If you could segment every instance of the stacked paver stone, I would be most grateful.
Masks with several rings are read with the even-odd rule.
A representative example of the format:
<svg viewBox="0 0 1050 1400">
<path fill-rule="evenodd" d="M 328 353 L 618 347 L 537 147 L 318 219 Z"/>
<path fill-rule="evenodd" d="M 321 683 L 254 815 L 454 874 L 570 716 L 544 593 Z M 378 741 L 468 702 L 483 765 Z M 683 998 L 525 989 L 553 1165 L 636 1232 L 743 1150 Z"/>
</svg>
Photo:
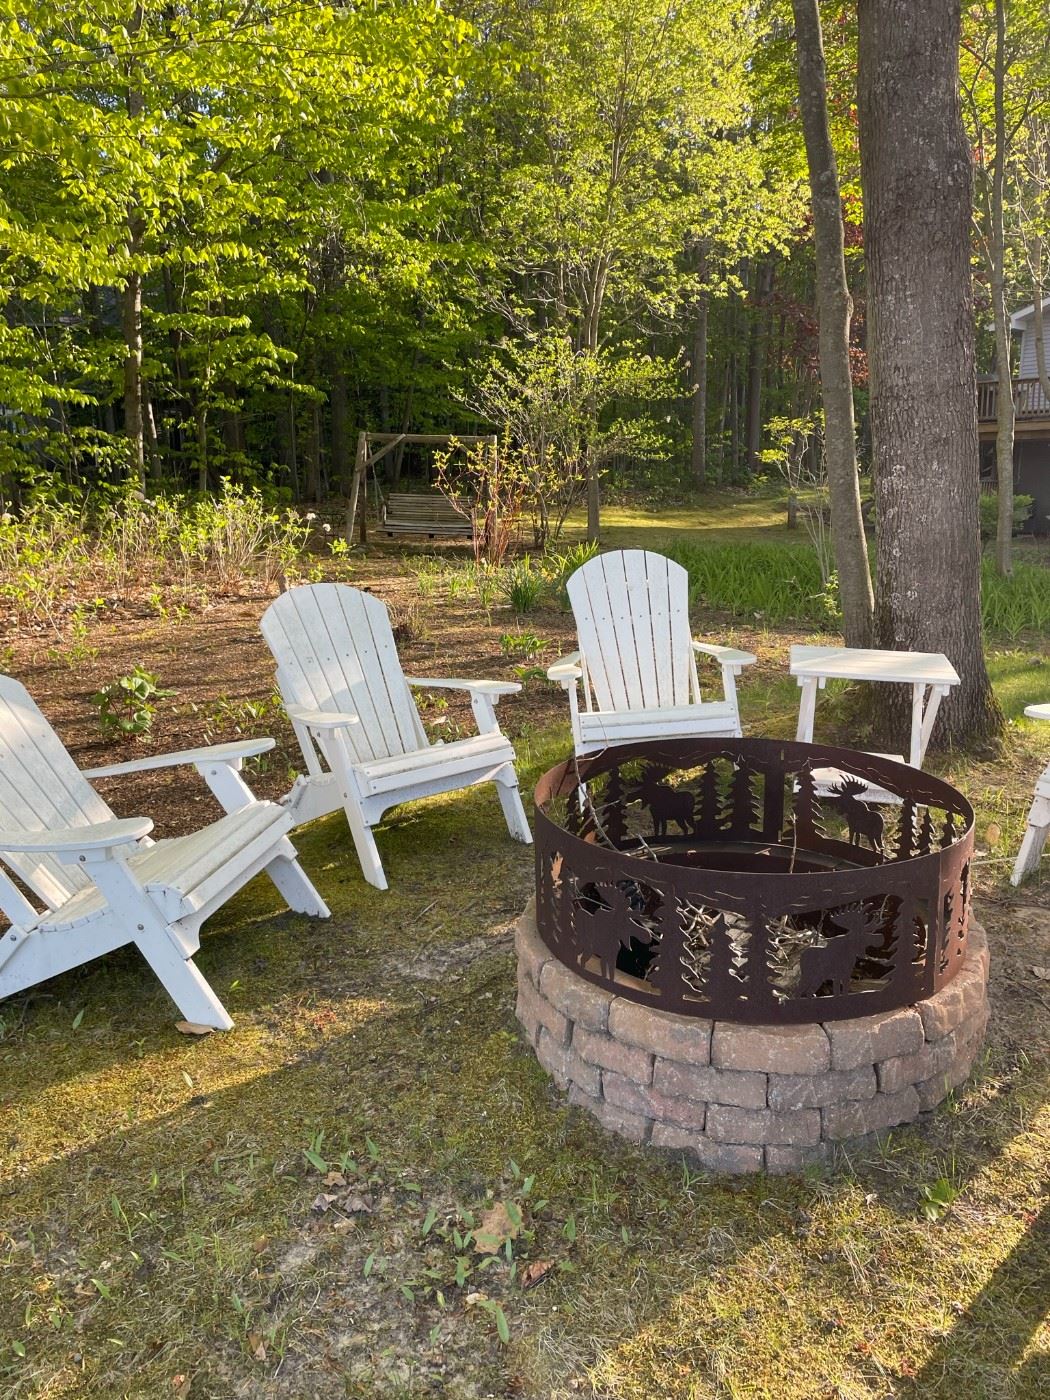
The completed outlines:
<svg viewBox="0 0 1050 1400">
<path fill-rule="evenodd" d="M 633 1142 L 689 1151 L 710 1169 L 732 1172 L 792 1172 L 824 1158 L 831 1144 L 907 1123 L 934 1107 L 968 1078 L 987 1026 L 988 941 L 971 917 L 967 958 L 961 971 L 942 991 L 915 1006 L 848 1020 L 806 1025 L 753 1026 L 674 1015 L 616 995 L 574 974 L 551 954 L 539 938 L 531 903 L 517 924 L 518 985 L 517 1016 L 538 1059 L 572 1103 L 592 1113 L 605 1128 Z"/>
</svg>

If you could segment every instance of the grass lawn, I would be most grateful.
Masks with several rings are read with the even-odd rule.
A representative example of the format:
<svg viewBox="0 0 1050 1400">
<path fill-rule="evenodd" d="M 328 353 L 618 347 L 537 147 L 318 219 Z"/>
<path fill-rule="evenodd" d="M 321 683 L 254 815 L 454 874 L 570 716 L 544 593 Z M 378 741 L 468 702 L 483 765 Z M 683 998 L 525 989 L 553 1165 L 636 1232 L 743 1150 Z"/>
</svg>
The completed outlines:
<svg viewBox="0 0 1050 1400">
<path fill-rule="evenodd" d="M 1048 639 L 991 640 L 988 663 L 1011 726 L 1001 753 L 979 760 L 948 754 L 931 759 L 978 807 L 977 911 L 992 941 L 993 1023 L 977 1075 L 939 1111 L 914 1127 L 843 1152 L 828 1170 L 798 1179 L 709 1177 L 675 1155 L 621 1144 L 560 1100 L 516 1032 L 511 928 L 533 885 L 530 852 L 508 840 L 491 790 L 394 811 L 378 836 L 392 889 L 380 894 L 362 881 L 342 817 L 328 818 L 296 834 L 304 864 L 334 912 L 329 924 L 285 914 L 267 883 L 258 881 L 207 927 L 197 962 L 235 1016 L 236 1030 L 195 1041 L 176 1033 L 172 1006 L 135 953 L 119 953 L 0 1005 L 0 1394 L 15 1396 L 236 1397 L 592 1397 L 596 1400 L 912 1396 L 927 1400 L 1025 1400 L 1050 1394 L 1050 1195 L 1048 1191 L 1050 983 L 1032 970 L 1050 965 L 1050 871 L 1016 892 L 1006 882 L 1037 772 L 1050 754 L 1050 728 L 1019 719 L 1025 703 L 1050 698 Z M 101 741 L 87 696 L 138 661 L 180 692 L 161 712 L 147 752 L 253 731 L 278 734 L 278 757 L 250 777 L 262 794 L 286 788 L 292 735 L 269 700 L 271 670 L 255 624 L 265 600 L 247 598 L 177 624 L 143 614 L 102 621 L 73 651 L 18 639 L 11 671 L 26 681 L 85 767 L 115 752 Z M 392 602 L 402 622 L 406 670 L 514 677 L 503 636 L 534 632 L 544 661 L 571 646 L 571 621 L 551 609 L 517 619 L 499 602 L 488 610 L 443 578 L 424 586 L 393 550 L 354 556 L 351 579 Z M 787 646 L 814 634 L 697 613 L 696 629 L 759 653 L 740 690 L 748 733 L 792 735 L 799 691 L 786 674 Z M 776 539 L 786 534 L 770 501 L 729 498 L 651 518 L 611 509 L 608 544 L 661 545 L 684 535 Z M 500 711 L 521 755 L 524 786 L 564 753 L 568 737 L 561 693 L 534 679 Z M 118 812 L 158 815 L 160 829 L 181 830 L 213 814 L 186 779 L 168 773 L 106 789 Z M 507 1252 L 486 1256 L 466 1236 L 502 1204 L 522 1226 Z M 818 736 L 856 739 L 852 693 L 833 688 L 818 709 Z M 470 713 L 432 700 L 423 715 L 436 732 L 454 732 Z"/>
</svg>

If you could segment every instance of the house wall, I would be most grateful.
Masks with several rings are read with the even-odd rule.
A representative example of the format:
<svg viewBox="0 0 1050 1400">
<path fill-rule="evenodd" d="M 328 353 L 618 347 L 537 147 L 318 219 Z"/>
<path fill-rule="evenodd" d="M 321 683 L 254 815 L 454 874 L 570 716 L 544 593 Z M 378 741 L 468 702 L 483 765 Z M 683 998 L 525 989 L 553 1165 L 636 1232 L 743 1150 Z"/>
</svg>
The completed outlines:
<svg viewBox="0 0 1050 1400">
<path fill-rule="evenodd" d="M 1023 329 L 1021 335 L 1021 343 L 1016 378 L 1033 380 L 1038 378 L 1036 351 L 1035 321 L 1033 316 Z M 1037 401 L 1028 400 L 1030 407 L 1050 409 L 1050 404 L 1041 388 L 1036 390 Z M 1044 328 L 1047 345 L 1047 355 L 1050 360 L 1050 317 L 1044 308 Z"/>
<path fill-rule="evenodd" d="M 1043 535 L 1050 533 L 1050 441 L 1037 441 L 1020 439 L 1015 445 L 1015 490 L 1019 493 L 1030 495 L 1034 498 L 1035 504 L 1032 516 L 1025 527 L 1025 531 Z"/>
</svg>

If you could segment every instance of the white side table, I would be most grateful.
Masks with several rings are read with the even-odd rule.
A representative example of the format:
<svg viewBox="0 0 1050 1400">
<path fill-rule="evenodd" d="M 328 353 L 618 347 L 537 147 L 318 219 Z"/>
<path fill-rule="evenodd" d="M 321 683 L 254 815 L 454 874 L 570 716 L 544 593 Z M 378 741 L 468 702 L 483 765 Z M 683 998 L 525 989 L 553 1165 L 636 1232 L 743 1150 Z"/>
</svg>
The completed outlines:
<svg viewBox="0 0 1050 1400">
<path fill-rule="evenodd" d="M 1034 799 L 1029 812 L 1026 831 L 1011 876 L 1011 883 L 1016 886 L 1029 874 L 1037 868 L 1050 831 L 1050 765 L 1049 763 L 1036 783 Z M 1050 721 L 1050 704 L 1034 704 L 1026 707 L 1024 714 L 1031 719 Z"/>
<path fill-rule="evenodd" d="M 802 692 L 796 739 L 801 742 L 812 742 L 817 692 L 831 678 L 905 684 L 912 686 L 912 723 L 909 762 L 912 767 L 921 767 L 941 701 L 961 678 L 943 654 L 848 648 L 796 646 L 790 648 L 790 673 L 798 679 Z"/>
</svg>

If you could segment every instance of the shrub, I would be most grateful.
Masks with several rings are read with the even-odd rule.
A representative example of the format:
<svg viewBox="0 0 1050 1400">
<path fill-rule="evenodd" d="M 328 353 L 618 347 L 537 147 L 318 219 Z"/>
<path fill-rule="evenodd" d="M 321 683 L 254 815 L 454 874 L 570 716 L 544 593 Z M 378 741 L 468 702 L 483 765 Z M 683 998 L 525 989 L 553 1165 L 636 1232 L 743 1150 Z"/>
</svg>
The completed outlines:
<svg viewBox="0 0 1050 1400">
<path fill-rule="evenodd" d="M 100 727 L 105 736 L 142 737 L 150 732 L 156 711 L 155 701 L 173 696 L 174 690 L 160 688 L 155 675 L 137 666 L 132 672 L 105 686 L 91 698 L 97 708 Z"/>
<path fill-rule="evenodd" d="M 979 498 L 979 516 L 981 537 L 985 542 L 995 538 L 997 532 L 998 496 L 997 492 L 982 492 Z M 1031 495 L 1015 494 L 1013 505 L 1013 528 L 1012 533 L 1016 535 L 1031 515 L 1034 507 L 1034 499 Z"/>
</svg>

